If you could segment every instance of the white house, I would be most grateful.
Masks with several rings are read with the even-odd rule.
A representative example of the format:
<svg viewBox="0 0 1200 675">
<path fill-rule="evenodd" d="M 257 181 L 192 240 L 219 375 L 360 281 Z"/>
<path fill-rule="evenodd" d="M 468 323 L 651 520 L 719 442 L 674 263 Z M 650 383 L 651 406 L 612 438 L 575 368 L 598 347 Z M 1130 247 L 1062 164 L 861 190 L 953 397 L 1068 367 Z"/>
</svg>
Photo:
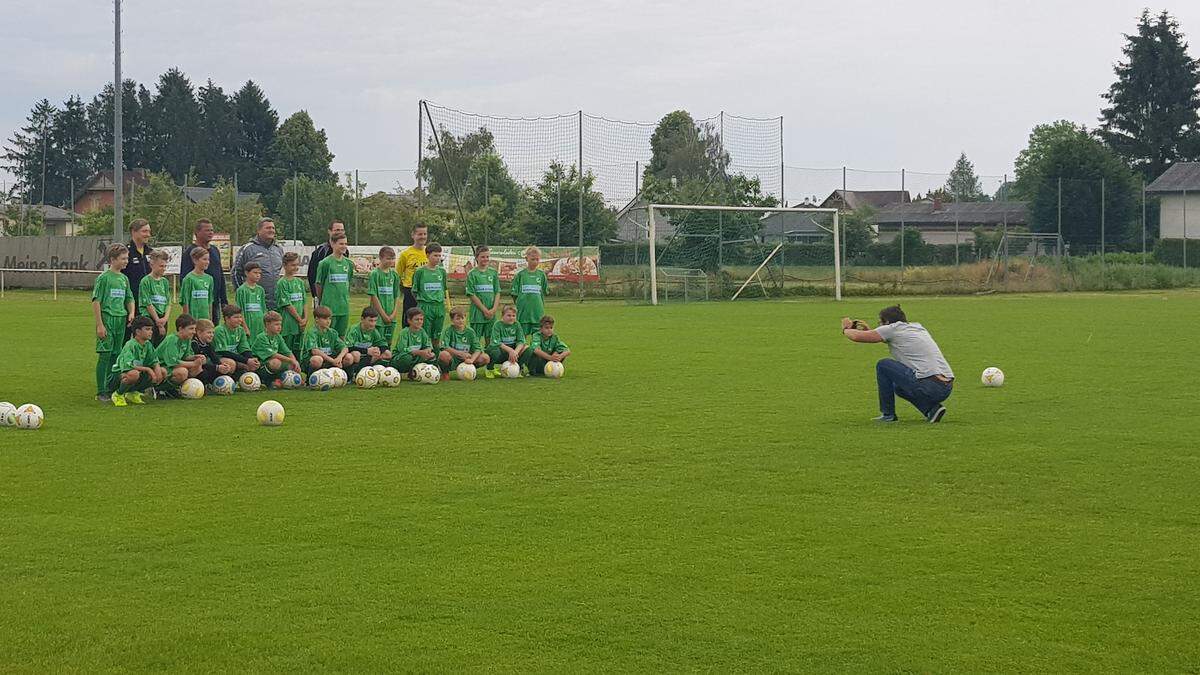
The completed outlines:
<svg viewBox="0 0 1200 675">
<path fill-rule="evenodd" d="M 1146 187 L 1146 192 L 1158 195 L 1160 202 L 1160 237 L 1178 239 L 1200 239 L 1200 162 L 1181 162 L 1173 165 Z"/>
</svg>

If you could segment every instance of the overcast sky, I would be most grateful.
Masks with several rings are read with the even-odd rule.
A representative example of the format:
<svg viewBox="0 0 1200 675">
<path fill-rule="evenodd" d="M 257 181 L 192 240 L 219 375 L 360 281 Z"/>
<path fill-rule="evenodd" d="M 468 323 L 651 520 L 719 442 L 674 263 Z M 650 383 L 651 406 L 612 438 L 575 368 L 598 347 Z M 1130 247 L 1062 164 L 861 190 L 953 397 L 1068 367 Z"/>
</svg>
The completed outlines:
<svg viewBox="0 0 1200 675">
<path fill-rule="evenodd" d="M 372 0 L 169 3 L 130 0 L 124 5 L 124 75 L 149 85 L 167 68 L 178 65 L 198 86 L 209 77 L 231 92 L 249 78 L 261 85 L 282 117 L 305 108 L 328 133 L 336 169 L 410 169 L 415 163 L 417 101 L 422 98 L 467 110 L 522 117 L 583 110 L 612 118 L 651 121 L 678 107 L 702 116 L 718 112 L 785 117 L 785 162 L 790 166 L 947 172 L 961 150 L 967 152 L 981 175 L 1007 173 L 1033 125 L 1061 118 L 1094 125 L 1122 45 L 1143 4 L 1121 0 L 1013 2 L 716 2 L 417 2 Z M 72 93 L 88 99 L 112 76 L 112 3 L 42 0 L 5 13 L 0 29 L 0 131 L 8 139 L 38 98 L 59 102 Z M 1200 34 L 1200 1 L 1168 7 L 1194 42 Z M 789 200 L 823 189 L 808 171 L 788 171 Z"/>
</svg>

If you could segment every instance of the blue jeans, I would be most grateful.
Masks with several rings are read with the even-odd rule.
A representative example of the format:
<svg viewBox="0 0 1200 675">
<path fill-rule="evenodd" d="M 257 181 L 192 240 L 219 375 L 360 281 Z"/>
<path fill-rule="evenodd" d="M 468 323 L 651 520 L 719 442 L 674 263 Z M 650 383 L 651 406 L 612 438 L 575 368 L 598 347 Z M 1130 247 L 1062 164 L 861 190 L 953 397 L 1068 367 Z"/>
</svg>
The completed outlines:
<svg viewBox="0 0 1200 675">
<path fill-rule="evenodd" d="M 895 416 L 895 396 L 899 396 L 914 405 L 923 415 L 927 416 L 938 407 L 940 403 L 948 398 L 952 392 L 952 384 L 942 382 L 933 377 L 918 379 L 912 369 L 893 359 L 888 358 L 878 361 L 876 369 L 879 398 L 879 408 L 882 415 Z"/>
</svg>

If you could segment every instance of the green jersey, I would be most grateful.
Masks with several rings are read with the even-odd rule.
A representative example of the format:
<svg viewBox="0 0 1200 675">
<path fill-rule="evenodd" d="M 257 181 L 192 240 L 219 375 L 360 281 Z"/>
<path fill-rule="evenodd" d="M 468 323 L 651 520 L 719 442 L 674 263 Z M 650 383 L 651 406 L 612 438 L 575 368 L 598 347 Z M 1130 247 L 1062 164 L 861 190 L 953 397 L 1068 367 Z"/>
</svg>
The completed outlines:
<svg viewBox="0 0 1200 675">
<path fill-rule="evenodd" d="M 347 347 L 337 330 L 331 328 L 324 330 L 314 328 L 306 333 L 304 345 L 307 354 L 311 354 L 312 350 L 319 350 L 329 356 L 335 356 Z"/>
<path fill-rule="evenodd" d="M 390 316 L 395 309 L 397 292 L 399 287 L 399 276 L 393 266 L 386 269 L 373 269 L 369 276 L 367 294 L 378 298 L 379 303 L 385 314 Z"/>
<path fill-rule="evenodd" d="M 254 356 L 262 362 L 278 354 L 282 354 L 291 356 L 292 352 L 280 334 L 273 335 L 263 332 L 255 337 L 251 344 L 251 350 Z"/>
<path fill-rule="evenodd" d="M 465 290 L 467 296 L 476 296 L 485 308 L 492 309 L 497 295 L 501 291 L 498 270 L 489 267 L 485 269 L 472 269 L 467 276 Z M 468 318 L 469 323 L 481 323 L 490 321 L 475 304 L 471 301 Z"/>
<path fill-rule="evenodd" d="M 414 271 L 412 291 L 416 300 L 420 303 L 436 304 L 445 302 L 447 277 L 446 270 L 442 267 L 431 269 L 426 265 Z"/>
<path fill-rule="evenodd" d="M 379 347 L 386 350 L 388 344 L 383 332 L 377 327 L 370 331 L 364 331 L 360 322 L 351 327 L 348 332 L 346 338 L 346 342 L 348 347 L 353 350 L 366 350 L 371 347 Z"/>
<path fill-rule="evenodd" d="M 138 292 L 137 309 L 140 316 L 150 317 L 149 309 L 152 305 L 160 318 L 166 314 L 170 298 L 170 282 L 165 276 L 158 279 L 146 275 L 141 281 Z"/>
<path fill-rule="evenodd" d="M 185 276 L 180 284 L 179 291 L 179 303 L 186 308 L 186 312 L 194 318 L 198 319 L 203 318 L 207 319 L 211 318 L 212 293 L 214 285 L 214 279 L 206 273 L 198 271 L 193 271 Z"/>
<path fill-rule="evenodd" d="M 414 353 L 420 350 L 431 349 L 431 342 L 428 334 L 423 330 L 414 332 L 410 327 L 400 331 L 397 341 L 397 353 Z"/>
<path fill-rule="evenodd" d="M 241 355 L 252 351 L 248 335 L 243 327 L 231 328 L 226 323 L 216 327 L 211 345 L 215 353 L 227 352 Z"/>
<path fill-rule="evenodd" d="M 277 281 L 275 289 L 276 308 L 282 317 L 282 335 L 287 336 L 297 335 L 302 332 L 296 319 L 287 311 L 287 307 L 293 307 L 300 318 L 304 318 L 306 305 L 305 301 L 307 284 L 305 280 L 299 277 L 282 277 Z"/>
<path fill-rule="evenodd" d="M 557 334 L 553 334 L 549 337 L 543 336 L 539 330 L 533 336 L 530 347 L 530 352 L 539 349 L 548 354 L 560 353 L 569 350 L 567 344 L 561 340 Z"/>
<path fill-rule="evenodd" d="M 193 355 L 191 339 L 185 340 L 180 338 L 175 332 L 166 336 L 159 345 L 156 354 L 157 360 L 167 368 L 173 368 L 181 363 L 185 359 L 190 359 Z"/>
<path fill-rule="evenodd" d="M 99 303 L 102 314 L 113 316 L 128 316 L 127 302 L 133 302 L 129 280 L 125 275 L 110 268 L 98 276 L 94 285 L 92 300 Z"/>
<path fill-rule="evenodd" d="M 264 331 L 264 317 L 267 310 L 264 289 L 260 286 L 252 286 L 244 284 L 235 291 L 235 303 L 241 308 L 246 326 L 252 339 Z"/>
<path fill-rule="evenodd" d="M 512 281 L 511 294 L 514 298 L 518 316 L 518 322 L 527 324 L 539 322 L 544 314 L 544 306 L 543 299 L 548 291 L 548 283 L 546 273 L 539 269 L 531 271 L 527 268 L 523 268 L 515 274 Z"/>
<path fill-rule="evenodd" d="M 514 349 L 517 343 L 523 341 L 524 337 L 521 324 L 517 322 L 510 324 L 506 324 L 501 321 L 497 321 L 493 326 L 491 336 L 491 345 L 504 344 Z"/>
<path fill-rule="evenodd" d="M 125 373 L 137 367 L 147 367 L 155 365 L 159 362 L 154 346 L 148 341 L 141 343 L 134 339 L 130 339 L 124 345 L 112 369 L 113 373 Z"/>
<path fill-rule="evenodd" d="M 480 344 L 479 339 L 474 330 L 468 326 L 462 332 L 458 331 L 451 325 L 444 330 L 441 341 L 441 346 L 450 348 L 464 352 L 473 353 L 480 350 Z"/>
<path fill-rule="evenodd" d="M 315 282 L 321 289 L 320 305 L 328 307 L 334 316 L 348 316 L 350 312 L 350 284 L 354 271 L 354 264 L 349 258 L 344 256 L 340 260 L 331 254 L 319 262 Z"/>
</svg>

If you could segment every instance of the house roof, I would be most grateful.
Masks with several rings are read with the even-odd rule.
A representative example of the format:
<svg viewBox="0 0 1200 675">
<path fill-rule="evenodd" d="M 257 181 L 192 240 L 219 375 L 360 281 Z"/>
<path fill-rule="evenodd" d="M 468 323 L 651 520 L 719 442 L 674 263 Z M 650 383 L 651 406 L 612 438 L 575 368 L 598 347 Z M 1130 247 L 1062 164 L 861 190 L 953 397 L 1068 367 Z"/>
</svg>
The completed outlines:
<svg viewBox="0 0 1200 675">
<path fill-rule="evenodd" d="M 113 170 L 107 170 L 98 172 L 90 177 L 83 186 L 79 187 L 73 197 L 72 202 L 76 201 L 89 191 L 103 191 L 107 192 L 113 190 Z M 134 185 L 141 187 L 149 186 L 150 182 L 148 170 L 140 168 L 125 169 L 122 173 L 123 184 L 127 187 Z"/>
<path fill-rule="evenodd" d="M 821 207 L 829 207 L 832 203 L 841 202 L 848 210 L 855 210 L 865 207 L 876 209 L 895 204 L 911 202 L 911 195 L 905 190 L 878 190 L 874 191 L 856 190 L 846 190 L 836 189 L 821 203 Z"/>
<path fill-rule="evenodd" d="M 205 201 L 211 197 L 217 188 L 188 186 L 180 188 L 183 194 L 191 203 L 199 203 Z M 257 193 L 247 193 L 237 192 L 237 199 L 257 199 L 260 195 Z"/>
<path fill-rule="evenodd" d="M 879 210 L 875 215 L 875 223 L 880 226 L 891 225 L 898 226 L 901 221 L 911 225 L 918 226 L 923 224 L 952 225 L 956 222 L 973 225 L 1001 224 L 1006 222 L 1011 225 L 1026 224 L 1028 217 L 1028 203 L 1023 201 L 959 202 L 940 203 L 932 201 L 922 201 L 908 204 L 894 204 Z"/>
<path fill-rule="evenodd" d="M 1167 192 L 1200 191 L 1200 162 L 1180 162 L 1174 164 L 1146 187 L 1146 191 L 1162 193 Z"/>
<path fill-rule="evenodd" d="M 43 216 L 43 220 L 47 222 L 64 222 L 71 221 L 75 216 L 69 211 L 65 209 L 50 205 L 28 204 L 19 204 L 19 212 L 23 218 L 27 212 L 34 212 L 41 211 Z"/>
</svg>

